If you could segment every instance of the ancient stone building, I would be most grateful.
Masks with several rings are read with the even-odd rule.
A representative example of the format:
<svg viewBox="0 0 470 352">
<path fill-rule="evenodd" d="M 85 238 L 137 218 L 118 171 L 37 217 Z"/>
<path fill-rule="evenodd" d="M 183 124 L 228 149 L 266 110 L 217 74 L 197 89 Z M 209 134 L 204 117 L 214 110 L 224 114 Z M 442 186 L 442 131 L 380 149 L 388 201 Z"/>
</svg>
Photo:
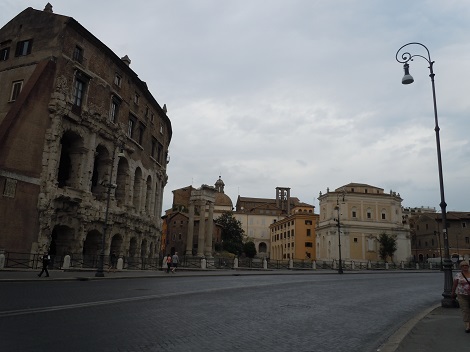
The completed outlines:
<svg viewBox="0 0 470 352">
<path fill-rule="evenodd" d="M 220 176 L 213 186 L 203 185 L 199 188 L 189 186 L 173 190 L 173 201 L 172 208 L 167 210 L 163 218 L 166 230 L 163 235 L 165 240 L 162 246 L 162 252 L 165 254 L 177 252 L 181 254 L 203 257 L 212 257 L 215 250 L 216 245 L 221 245 L 221 227 L 215 223 L 215 220 L 225 212 L 231 212 L 233 207 L 231 200 L 224 192 L 224 183 Z"/>
<path fill-rule="evenodd" d="M 113 250 L 125 257 L 156 258 L 161 237 L 162 194 L 167 180 L 166 168 L 172 129 L 165 106 L 161 107 L 149 91 L 146 85 L 130 67 L 130 60 L 126 55 L 121 59 L 73 18 L 54 14 L 49 3 L 42 12 L 28 7 L 0 29 L 0 249 L 12 252 L 34 253 L 47 249 L 57 256 L 68 254 L 94 256 L 100 252 L 104 232 L 105 254 Z"/>
</svg>

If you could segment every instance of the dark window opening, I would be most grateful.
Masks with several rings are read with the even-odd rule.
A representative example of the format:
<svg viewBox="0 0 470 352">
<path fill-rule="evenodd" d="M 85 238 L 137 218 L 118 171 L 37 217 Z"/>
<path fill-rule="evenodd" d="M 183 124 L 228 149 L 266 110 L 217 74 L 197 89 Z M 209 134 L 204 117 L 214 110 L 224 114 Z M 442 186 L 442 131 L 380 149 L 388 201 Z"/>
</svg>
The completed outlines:
<svg viewBox="0 0 470 352">
<path fill-rule="evenodd" d="M 82 63 L 83 61 L 83 49 L 78 46 L 76 46 L 73 53 L 73 60 L 78 61 L 76 62 Z"/>
<path fill-rule="evenodd" d="M 21 56 L 25 56 L 30 54 L 31 53 L 32 45 L 32 39 L 29 40 L 21 41 L 17 43 L 15 55 L 16 57 Z"/>
</svg>

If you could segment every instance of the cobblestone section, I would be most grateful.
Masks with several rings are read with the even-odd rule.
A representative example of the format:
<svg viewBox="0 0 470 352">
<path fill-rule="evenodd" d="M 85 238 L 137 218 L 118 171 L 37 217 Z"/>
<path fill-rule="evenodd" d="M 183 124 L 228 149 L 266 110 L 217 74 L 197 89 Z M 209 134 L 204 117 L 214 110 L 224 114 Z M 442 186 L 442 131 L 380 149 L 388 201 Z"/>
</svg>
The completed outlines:
<svg viewBox="0 0 470 352">
<path fill-rule="evenodd" d="M 0 290 L 10 301 L 15 296 L 17 303 L 14 309 L 41 307 L 46 310 L 40 313 L 5 314 L 10 308 L 4 299 L 0 304 L 0 332 L 2 350 L 9 351 L 192 351 L 238 351 L 371 352 L 411 316 L 439 300 L 443 275 L 431 273 L 406 273 L 386 274 L 368 274 L 277 276 L 180 277 L 174 276 L 155 280 L 145 279 L 86 282 L 49 282 L 45 284 L 35 282 L 1 283 Z M 81 307 L 70 306 L 78 302 L 89 305 Z M 112 300 L 121 299 L 119 304 Z"/>
</svg>

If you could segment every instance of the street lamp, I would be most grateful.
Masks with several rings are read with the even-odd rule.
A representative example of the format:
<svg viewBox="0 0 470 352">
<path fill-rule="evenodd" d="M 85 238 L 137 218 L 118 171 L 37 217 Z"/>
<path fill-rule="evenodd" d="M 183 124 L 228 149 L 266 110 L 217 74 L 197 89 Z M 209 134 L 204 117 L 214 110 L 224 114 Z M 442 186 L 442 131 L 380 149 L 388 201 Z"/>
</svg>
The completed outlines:
<svg viewBox="0 0 470 352">
<path fill-rule="evenodd" d="M 341 253 L 341 234 L 340 215 L 339 197 L 338 193 L 337 200 L 337 206 L 336 204 L 335 208 L 337 211 L 337 218 L 333 220 L 337 222 L 338 232 L 338 243 L 339 257 L 339 261 L 338 274 L 343 274 L 342 260 Z M 342 196 L 342 200 L 344 203 L 344 198 L 345 196 L 344 191 L 343 189 Z"/>
<path fill-rule="evenodd" d="M 105 215 L 102 238 L 101 249 L 97 272 L 95 273 L 95 277 L 104 277 L 104 255 L 105 243 L 107 227 L 109 211 L 110 202 L 111 194 L 111 189 L 118 187 L 116 184 L 111 183 L 112 179 L 113 172 L 116 153 L 116 147 L 114 147 L 113 152 L 112 159 L 110 167 L 110 173 L 108 183 L 104 183 L 103 186 L 107 188 L 107 197 Z M 122 145 L 120 151 L 118 154 L 118 158 L 124 157 L 123 148 Z"/>
<path fill-rule="evenodd" d="M 441 245 L 440 232 L 438 231 L 434 231 L 434 235 L 438 237 L 439 252 L 440 260 L 440 265 L 441 271 L 443 267 L 442 250 Z"/>
<path fill-rule="evenodd" d="M 443 264 L 444 278 L 444 290 L 442 294 L 443 298 L 441 302 L 442 307 L 454 307 L 454 302 L 451 296 L 451 291 L 453 282 L 452 271 L 452 263 L 450 259 L 449 248 L 449 243 L 447 230 L 446 207 L 447 205 L 445 201 L 441 154 L 439 130 L 437 109 L 435 88 L 433 67 L 434 61 L 431 60 L 430 54 L 428 48 L 423 44 L 416 42 L 412 42 L 402 46 L 396 53 L 396 60 L 400 63 L 404 64 L 404 76 L 402 79 L 402 84 L 410 84 L 415 81 L 409 72 L 409 66 L 408 62 L 413 61 L 413 57 L 419 57 L 427 61 L 429 65 L 430 75 L 432 85 L 433 105 L 434 111 L 435 129 L 437 152 L 439 179 L 440 193 L 441 202 L 440 203 L 443 225 L 444 253 L 445 256 Z M 423 47 L 427 53 L 427 57 L 417 54 L 413 55 L 406 51 L 403 52 L 399 58 L 400 50 L 410 45 L 417 45 Z"/>
</svg>

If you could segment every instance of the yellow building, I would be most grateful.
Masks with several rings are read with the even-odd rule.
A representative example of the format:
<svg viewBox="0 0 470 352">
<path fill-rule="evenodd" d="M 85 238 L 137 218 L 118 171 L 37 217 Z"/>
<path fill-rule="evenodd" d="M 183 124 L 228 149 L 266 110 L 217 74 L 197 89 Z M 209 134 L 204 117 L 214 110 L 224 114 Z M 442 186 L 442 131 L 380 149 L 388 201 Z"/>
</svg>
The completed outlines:
<svg viewBox="0 0 470 352">
<path fill-rule="evenodd" d="M 367 261 L 380 261 L 378 236 L 383 233 L 393 236 L 397 243 L 397 250 L 393 258 L 393 262 L 408 261 L 411 257 L 411 247 L 409 226 L 405 223 L 402 211 L 402 199 L 397 192 L 384 193 L 383 189 L 365 184 L 351 183 L 337 189 L 333 192 L 328 191 L 324 194 L 320 193 L 319 200 L 320 213 L 318 225 L 316 229 L 316 240 L 317 258 L 323 260 L 339 259 L 339 244 L 341 244 L 341 256 L 342 260 Z"/>
<path fill-rule="evenodd" d="M 315 241 L 315 227 L 318 220 L 318 215 L 314 213 L 314 206 L 304 203 L 300 203 L 293 208 L 290 215 L 282 219 L 277 221 L 269 226 L 271 238 L 271 259 L 276 260 L 286 260 L 290 259 L 297 260 L 316 260 Z"/>
</svg>

